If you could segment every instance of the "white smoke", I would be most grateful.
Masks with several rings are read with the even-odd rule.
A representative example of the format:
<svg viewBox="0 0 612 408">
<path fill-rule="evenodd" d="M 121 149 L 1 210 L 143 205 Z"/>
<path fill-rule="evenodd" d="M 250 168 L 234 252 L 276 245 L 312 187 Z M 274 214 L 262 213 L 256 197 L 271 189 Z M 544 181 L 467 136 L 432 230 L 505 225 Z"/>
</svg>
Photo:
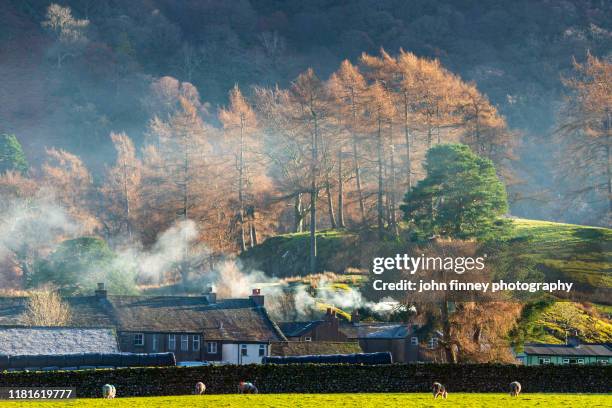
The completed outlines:
<svg viewBox="0 0 612 408">
<path fill-rule="evenodd" d="M 135 271 L 136 278 L 141 282 L 159 284 L 164 282 L 171 271 L 176 269 L 178 264 L 185 263 L 191 269 L 196 270 L 200 268 L 203 261 L 210 253 L 207 247 L 195 244 L 199 234 L 195 222 L 191 220 L 184 220 L 176 223 L 161 234 L 151 248 L 145 249 L 141 246 L 133 244 L 122 249 L 117 249 L 116 265 L 126 270 Z"/>
</svg>

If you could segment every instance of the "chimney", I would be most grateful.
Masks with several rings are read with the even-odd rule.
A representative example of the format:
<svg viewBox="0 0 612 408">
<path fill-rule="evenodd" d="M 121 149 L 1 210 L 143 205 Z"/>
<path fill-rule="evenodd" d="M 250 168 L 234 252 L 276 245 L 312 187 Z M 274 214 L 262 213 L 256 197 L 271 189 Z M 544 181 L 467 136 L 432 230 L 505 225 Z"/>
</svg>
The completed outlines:
<svg viewBox="0 0 612 408">
<path fill-rule="evenodd" d="M 97 288 L 95 291 L 95 296 L 100 299 L 108 297 L 107 296 L 107 291 L 105 288 L 105 284 L 103 283 L 97 283 Z"/>
<path fill-rule="evenodd" d="M 351 314 L 351 321 L 353 324 L 357 324 L 360 323 L 360 318 L 359 311 L 356 309 L 354 309 Z"/>
<path fill-rule="evenodd" d="M 264 297 L 265 296 L 261 295 L 261 290 L 258 288 L 252 290 L 252 294 L 249 298 L 255 305 L 259 307 L 263 307 L 264 305 Z"/>
<path fill-rule="evenodd" d="M 201 295 L 204 297 L 208 304 L 215 304 L 217 299 L 216 298 L 216 294 L 213 290 L 213 286 L 208 286 Z"/>
<path fill-rule="evenodd" d="M 578 336 L 574 334 L 567 337 L 567 342 L 566 340 L 567 345 L 574 347 L 576 347 L 580 346 L 581 342 Z"/>
</svg>

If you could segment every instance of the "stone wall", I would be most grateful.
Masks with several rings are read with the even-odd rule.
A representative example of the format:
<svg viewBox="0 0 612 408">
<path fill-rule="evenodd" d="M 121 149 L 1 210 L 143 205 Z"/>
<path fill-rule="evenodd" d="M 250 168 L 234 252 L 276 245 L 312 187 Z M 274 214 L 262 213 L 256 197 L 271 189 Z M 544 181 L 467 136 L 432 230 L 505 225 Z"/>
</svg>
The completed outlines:
<svg viewBox="0 0 612 408">
<path fill-rule="evenodd" d="M 265 365 L 149 368 L 52 372 L 0 372 L 0 387 L 50 387 L 73 386 L 77 388 L 77 395 L 81 397 L 97 397 L 101 395 L 101 387 L 107 383 L 115 385 L 117 389 L 117 396 L 173 395 L 190 394 L 196 382 L 201 381 L 206 384 L 207 393 L 236 393 L 238 381 L 244 380 L 254 382 L 262 393 L 337 393 L 360 392 L 429 392 L 432 382 L 441 381 L 450 392 L 507 392 L 509 383 L 516 380 L 522 383 L 524 392 L 557 392 L 612 393 L 612 366 L 539 366 L 535 367 L 485 364 L 479 365 L 403 364 L 373 366 L 351 365 L 307 365 Z"/>
</svg>

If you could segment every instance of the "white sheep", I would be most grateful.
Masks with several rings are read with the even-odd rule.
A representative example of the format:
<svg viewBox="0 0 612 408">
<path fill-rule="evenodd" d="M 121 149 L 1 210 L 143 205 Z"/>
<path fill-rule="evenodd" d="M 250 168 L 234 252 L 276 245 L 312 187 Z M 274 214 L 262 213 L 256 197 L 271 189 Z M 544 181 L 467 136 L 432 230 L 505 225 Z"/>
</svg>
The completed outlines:
<svg viewBox="0 0 612 408">
<path fill-rule="evenodd" d="M 197 382 L 195 386 L 195 394 L 197 395 L 201 395 L 205 393 L 206 387 L 204 383 L 202 382 Z"/>
<path fill-rule="evenodd" d="M 432 390 L 434 398 L 435 400 L 439 396 L 444 397 L 442 398 L 446 399 L 448 394 L 445 388 L 442 384 L 438 382 L 434 382 L 433 385 Z"/>
<path fill-rule="evenodd" d="M 522 388 L 521 384 L 517 381 L 515 381 L 510 383 L 510 395 L 514 397 L 517 397 L 520 393 Z"/>
<path fill-rule="evenodd" d="M 105 384 L 102 388 L 102 392 L 103 398 L 108 399 L 114 399 L 116 395 L 116 389 L 113 385 L 107 384 Z"/>
</svg>

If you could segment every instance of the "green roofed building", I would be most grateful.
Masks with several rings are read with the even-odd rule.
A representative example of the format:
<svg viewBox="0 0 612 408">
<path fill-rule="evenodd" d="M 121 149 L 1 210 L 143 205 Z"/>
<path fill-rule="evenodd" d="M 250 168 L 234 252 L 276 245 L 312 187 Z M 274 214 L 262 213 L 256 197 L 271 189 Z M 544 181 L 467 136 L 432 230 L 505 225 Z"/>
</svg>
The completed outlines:
<svg viewBox="0 0 612 408">
<path fill-rule="evenodd" d="M 608 364 L 612 364 L 612 350 L 609 345 L 601 344 L 582 344 L 574 340 L 567 344 L 543 344 L 535 343 L 525 344 L 523 353 L 518 354 L 517 357 L 524 364 L 529 366 L 550 364 L 557 365 Z"/>
</svg>

